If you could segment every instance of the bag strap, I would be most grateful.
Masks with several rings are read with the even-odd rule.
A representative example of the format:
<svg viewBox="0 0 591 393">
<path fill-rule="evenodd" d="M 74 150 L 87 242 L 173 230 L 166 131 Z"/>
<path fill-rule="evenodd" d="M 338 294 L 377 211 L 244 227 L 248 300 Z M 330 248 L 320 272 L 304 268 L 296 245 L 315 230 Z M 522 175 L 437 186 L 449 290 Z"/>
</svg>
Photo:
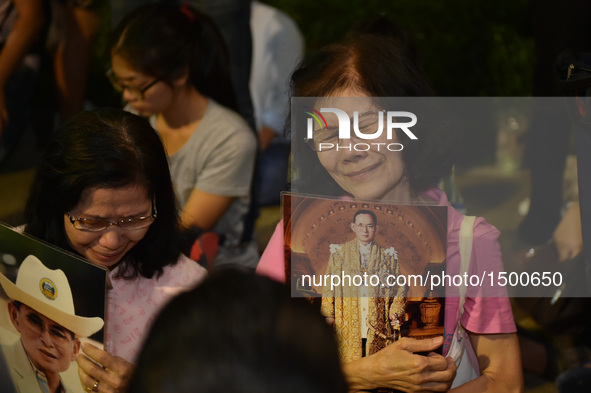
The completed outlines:
<svg viewBox="0 0 591 393">
<path fill-rule="evenodd" d="M 458 288 L 459 292 L 458 317 L 455 329 L 453 335 L 453 339 L 448 356 L 451 356 L 455 360 L 456 364 L 460 364 L 465 350 L 465 345 L 462 341 L 468 337 L 465 330 L 461 323 L 461 318 L 464 312 L 465 297 L 467 288 L 463 280 L 462 283 Z M 462 276 L 468 272 L 471 256 L 473 233 L 473 227 L 475 219 L 475 216 L 464 216 L 460 229 L 459 239 L 460 259 L 461 257 L 459 274 Z M 456 348 L 453 350 L 455 342 L 459 343 Z"/>
<path fill-rule="evenodd" d="M 464 216 L 460 229 L 459 240 L 459 246 L 461 262 L 460 271 L 461 276 L 468 272 L 470 264 L 473 240 L 473 229 L 476 217 L 474 216 Z M 464 311 L 465 296 L 466 294 L 467 288 L 463 280 L 462 285 L 458 288 L 459 292 L 459 314 L 458 323 Z"/>
<path fill-rule="evenodd" d="M 466 343 L 468 339 L 468 334 L 461 324 L 461 320 L 464 310 L 466 291 L 466 286 L 464 282 L 459 288 L 460 296 L 459 300 L 458 319 L 450 347 L 450 352 L 447 356 L 452 356 L 458 367 L 452 386 L 454 388 L 476 378 L 479 374 L 472 365 L 470 359 L 468 359 Z M 460 227 L 459 245 L 461 261 L 460 272 L 462 276 L 467 273 L 470 265 L 471 256 L 473 241 L 473 230 L 476 216 L 465 216 Z"/>
</svg>

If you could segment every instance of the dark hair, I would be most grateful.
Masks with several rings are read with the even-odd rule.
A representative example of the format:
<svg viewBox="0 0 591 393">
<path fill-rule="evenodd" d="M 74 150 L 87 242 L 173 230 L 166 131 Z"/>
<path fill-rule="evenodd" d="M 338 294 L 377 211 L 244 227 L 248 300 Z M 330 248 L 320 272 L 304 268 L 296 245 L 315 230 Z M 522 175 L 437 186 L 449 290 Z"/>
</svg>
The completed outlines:
<svg viewBox="0 0 591 393">
<path fill-rule="evenodd" d="M 375 213 L 369 210 L 360 210 L 356 212 L 353 217 L 353 222 L 355 222 L 358 215 L 364 214 L 369 215 L 372 217 L 374 225 L 377 225 L 378 222 Z"/>
<path fill-rule="evenodd" d="M 404 55 L 407 60 L 411 62 L 414 67 L 418 67 L 422 72 L 422 64 L 420 61 L 418 47 L 414 38 L 410 31 L 400 26 L 385 13 L 381 13 L 377 15 L 363 20 L 357 23 L 348 33 L 349 35 L 368 34 L 386 37 L 392 40 L 394 45 L 397 45 Z"/>
<path fill-rule="evenodd" d="M 224 40 L 214 23 L 209 17 L 186 4 L 181 7 L 163 4 L 147 4 L 137 8 L 123 18 L 112 33 L 110 47 L 111 55 L 118 55 L 125 59 L 133 68 L 145 74 L 160 78 L 170 84 L 188 68 L 190 81 L 200 93 L 215 100 L 228 108 L 239 111 L 231 80 L 228 56 Z"/>
<path fill-rule="evenodd" d="M 143 239 L 128 252 L 121 262 L 120 275 L 125 278 L 133 278 L 139 275 L 150 278 L 155 274 L 161 274 L 164 266 L 175 264 L 180 255 L 179 231 L 177 203 L 172 184 L 165 151 L 158 135 L 146 119 L 118 109 L 101 109 L 80 114 L 56 131 L 49 143 L 44 157 L 37 171 L 25 210 L 26 227 L 25 232 L 57 246 L 71 251 L 64 226 L 64 214 L 78 206 L 84 191 L 99 187 L 115 189 L 135 184 L 145 186 L 158 211 L 157 219 L 152 223 Z"/>
<path fill-rule="evenodd" d="M 216 393 L 221 392 L 248 393 L 295 393 L 303 392 L 312 393 L 347 392 L 347 386 L 340 365 L 335 337 L 324 318 L 304 298 L 291 298 L 288 287 L 251 272 L 228 269 L 223 269 L 215 272 L 194 290 L 181 294 L 169 303 L 154 323 L 143 347 L 128 392 Z"/>
<path fill-rule="evenodd" d="M 404 50 L 389 37 L 362 33 L 351 33 L 341 41 L 324 47 L 304 61 L 293 74 L 291 82 L 292 95 L 296 97 L 315 97 L 338 96 L 338 93 L 346 89 L 360 92 L 369 97 L 431 97 L 434 93 L 422 71 L 405 57 Z M 454 136 L 450 127 L 421 127 L 420 142 L 405 145 L 401 153 L 405 168 L 405 175 L 412 193 L 416 194 L 436 185 L 440 179 L 450 173 L 453 164 L 454 148 Z M 322 195 L 341 196 L 344 192 L 320 164 L 317 155 L 304 141 L 304 129 L 300 130 L 291 129 L 291 137 L 294 155 L 294 187 L 299 192 L 319 194 L 317 184 L 323 184 Z M 439 123 L 431 121 L 435 126 Z M 313 182 L 310 174 L 314 174 Z"/>
</svg>

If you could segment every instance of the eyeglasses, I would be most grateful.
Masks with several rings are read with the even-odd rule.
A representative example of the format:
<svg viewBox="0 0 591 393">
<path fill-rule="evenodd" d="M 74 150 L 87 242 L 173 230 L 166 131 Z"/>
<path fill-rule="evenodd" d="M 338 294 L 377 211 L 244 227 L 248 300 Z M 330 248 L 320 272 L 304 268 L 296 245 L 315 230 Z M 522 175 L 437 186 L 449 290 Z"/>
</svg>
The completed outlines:
<svg viewBox="0 0 591 393">
<path fill-rule="evenodd" d="M 32 310 L 26 314 L 25 318 L 26 324 L 30 330 L 37 334 L 41 337 L 46 330 L 51 338 L 53 342 L 57 345 L 63 346 L 69 343 L 73 340 L 73 333 L 66 329 L 58 325 L 51 325 L 47 326 L 40 315 Z"/>
<path fill-rule="evenodd" d="M 313 131 L 313 138 L 304 138 L 305 142 L 315 151 L 325 151 L 334 149 L 336 145 L 340 142 L 338 128 L 325 128 Z M 383 113 L 387 112 L 383 110 L 378 111 L 370 111 L 359 114 L 355 123 L 355 117 L 351 117 L 351 131 L 355 126 L 359 132 L 363 134 L 371 134 L 377 131 L 377 126 L 381 116 L 382 125 L 383 123 Z M 354 131 L 350 134 L 354 137 Z"/>
<path fill-rule="evenodd" d="M 67 214 L 70 221 L 76 230 L 91 232 L 99 232 L 104 230 L 113 225 L 118 225 L 121 229 L 129 231 L 137 230 L 145 228 L 151 225 L 157 217 L 157 212 L 154 206 L 152 215 L 133 218 L 127 218 L 118 220 L 113 222 L 108 219 L 96 218 L 87 218 L 73 217 L 68 211 Z"/>
<path fill-rule="evenodd" d="M 132 85 L 122 84 L 114 73 L 112 69 L 109 69 L 106 73 L 106 75 L 115 90 L 122 92 L 126 90 L 139 100 L 143 100 L 145 97 L 145 92 L 157 83 L 163 80 L 167 75 L 157 78 L 147 85 L 141 88 Z"/>
</svg>

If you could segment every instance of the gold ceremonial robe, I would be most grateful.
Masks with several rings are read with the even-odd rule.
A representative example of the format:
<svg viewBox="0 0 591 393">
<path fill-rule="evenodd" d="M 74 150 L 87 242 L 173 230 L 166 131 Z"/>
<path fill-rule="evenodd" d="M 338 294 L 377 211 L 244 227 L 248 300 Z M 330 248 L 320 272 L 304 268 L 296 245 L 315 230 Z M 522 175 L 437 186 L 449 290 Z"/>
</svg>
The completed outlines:
<svg viewBox="0 0 591 393">
<path fill-rule="evenodd" d="M 360 263 L 359 241 L 355 239 L 347 243 L 339 245 L 331 245 L 331 254 L 326 271 L 326 275 L 339 275 L 345 283 L 331 289 L 330 285 L 326 285 L 323 290 L 322 307 L 323 316 L 334 318 L 340 355 L 343 362 L 348 362 L 362 358 L 362 346 L 360 296 L 360 287 L 356 285 L 349 286 L 346 276 L 350 276 L 352 280 L 355 275 L 363 277 L 366 270 L 369 284 L 369 276 L 376 275 L 379 279 L 379 284 L 366 286 L 368 300 L 367 321 L 368 325 L 366 349 L 367 356 L 376 352 L 394 341 L 394 330 L 390 323 L 390 317 L 396 314 L 400 317 L 404 316 L 406 287 L 390 286 L 386 284 L 386 276 L 398 276 L 400 271 L 394 249 L 385 249 L 371 242 L 367 270 L 361 268 Z M 372 284 L 376 283 L 375 277 Z"/>
</svg>

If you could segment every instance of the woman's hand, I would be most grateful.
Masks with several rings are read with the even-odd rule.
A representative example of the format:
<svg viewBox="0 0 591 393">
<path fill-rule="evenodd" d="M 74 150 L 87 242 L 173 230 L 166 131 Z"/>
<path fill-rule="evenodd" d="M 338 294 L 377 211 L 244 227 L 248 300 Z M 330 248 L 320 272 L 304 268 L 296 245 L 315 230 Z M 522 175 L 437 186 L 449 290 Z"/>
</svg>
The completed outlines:
<svg viewBox="0 0 591 393">
<path fill-rule="evenodd" d="M 82 344 L 82 353 L 79 353 L 76 360 L 79 366 L 78 371 L 80 380 L 85 389 L 88 391 L 108 393 L 114 393 L 118 392 L 123 393 L 126 389 L 134 370 L 134 365 L 122 358 L 117 356 L 113 356 L 106 352 L 89 343 Z"/>
<path fill-rule="evenodd" d="M 553 238 L 559 255 L 559 261 L 564 262 L 575 257 L 583 251 L 583 244 L 581 224 L 580 207 L 579 202 L 575 200 L 566 211 L 563 217 L 557 226 L 553 234 Z"/>
<path fill-rule="evenodd" d="M 443 392 L 448 391 L 456 374 L 456 366 L 453 360 L 432 352 L 443 344 L 443 337 L 433 339 L 417 340 L 409 338 L 403 338 L 374 354 L 344 365 L 344 371 L 351 392 L 374 389 L 379 387 L 397 389 L 406 392 Z M 417 352 L 430 352 L 427 356 L 417 354 Z"/>
</svg>

